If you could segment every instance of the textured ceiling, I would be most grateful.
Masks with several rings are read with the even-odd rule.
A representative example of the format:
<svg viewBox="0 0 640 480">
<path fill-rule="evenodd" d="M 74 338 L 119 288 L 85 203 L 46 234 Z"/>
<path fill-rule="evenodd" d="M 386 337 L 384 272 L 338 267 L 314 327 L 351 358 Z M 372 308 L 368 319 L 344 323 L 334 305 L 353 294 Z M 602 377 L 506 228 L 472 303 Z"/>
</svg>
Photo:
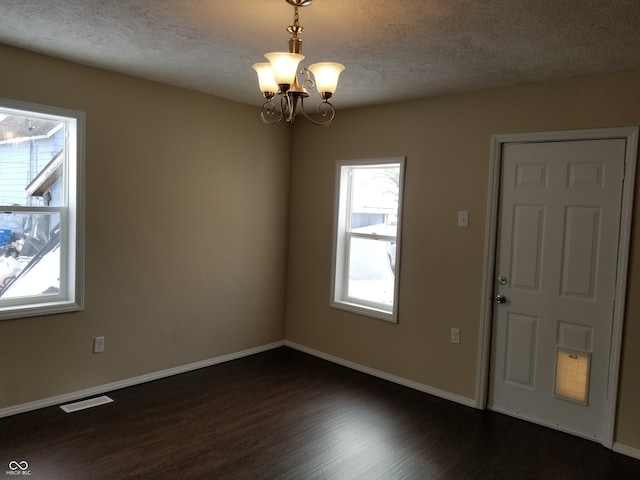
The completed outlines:
<svg viewBox="0 0 640 480">
<path fill-rule="evenodd" d="M 300 8 L 305 65 L 319 61 L 336 61 L 346 65 L 333 101 L 337 108 L 360 106 L 454 92 L 640 67 L 640 0 L 316 0 L 308 7 Z M 0 0 L 0 42 L 82 63 L 205 92 L 240 102 L 258 105 L 263 102 L 251 64 L 263 60 L 263 52 L 286 50 L 288 34 L 285 28 L 292 23 L 293 7 L 283 0 Z"/>
</svg>

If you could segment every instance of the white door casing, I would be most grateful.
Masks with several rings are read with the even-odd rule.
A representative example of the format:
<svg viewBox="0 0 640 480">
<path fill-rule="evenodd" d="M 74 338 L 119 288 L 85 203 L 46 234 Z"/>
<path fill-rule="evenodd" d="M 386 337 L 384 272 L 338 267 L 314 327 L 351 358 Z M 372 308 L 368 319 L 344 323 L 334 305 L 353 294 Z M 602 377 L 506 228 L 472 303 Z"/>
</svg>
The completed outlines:
<svg viewBox="0 0 640 480">
<path fill-rule="evenodd" d="M 476 407 L 484 409 L 489 391 L 489 408 L 593 439 L 611 448 L 619 362 L 637 145 L 637 128 L 497 136 L 493 138 L 492 164 L 485 258 L 485 277 L 482 302 L 483 312 L 479 347 Z M 583 406 L 554 396 L 556 345 L 591 355 L 591 369 L 588 401 Z M 505 295 L 507 303 L 499 305 L 493 303 L 494 294 Z M 495 326 L 492 333 L 492 318 L 495 313 Z M 499 276 L 504 277 L 501 285 L 496 282 Z M 627 177 L 623 185 L 625 162 Z"/>
</svg>

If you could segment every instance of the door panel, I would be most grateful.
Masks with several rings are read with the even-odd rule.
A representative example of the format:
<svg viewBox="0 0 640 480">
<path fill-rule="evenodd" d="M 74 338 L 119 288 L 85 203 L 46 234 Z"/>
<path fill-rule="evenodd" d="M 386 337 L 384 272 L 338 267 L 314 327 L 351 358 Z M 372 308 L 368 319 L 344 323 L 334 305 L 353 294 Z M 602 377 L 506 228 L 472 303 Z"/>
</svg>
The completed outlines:
<svg viewBox="0 0 640 480">
<path fill-rule="evenodd" d="M 542 249 L 543 228 L 545 223 L 545 207 L 538 205 L 514 205 L 513 240 L 511 267 L 511 284 L 513 288 L 538 292 L 540 288 L 540 280 Z"/>
<path fill-rule="evenodd" d="M 575 297 L 583 299 L 595 300 L 595 292 L 597 257 L 599 250 L 600 218 L 601 208 L 593 207 L 567 207 L 563 249 L 562 288 L 562 296 L 567 297 Z"/>
<path fill-rule="evenodd" d="M 534 387 L 535 360 L 536 348 L 536 338 L 538 318 L 531 316 L 513 313 L 510 313 L 507 317 L 507 337 L 505 369 L 505 374 L 504 378 L 506 382 L 531 388 Z"/>
<path fill-rule="evenodd" d="M 493 316 L 489 408 L 591 438 L 599 438 L 603 434 L 613 313 L 622 188 L 626 142 L 621 139 L 505 144 L 502 153 L 500 204 L 494 292 L 506 296 L 505 304 L 495 304 Z M 586 401 L 561 393 L 580 391 L 586 382 Z M 556 383 L 556 375 L 567 382 L 563 387 Z"/>
</svg>

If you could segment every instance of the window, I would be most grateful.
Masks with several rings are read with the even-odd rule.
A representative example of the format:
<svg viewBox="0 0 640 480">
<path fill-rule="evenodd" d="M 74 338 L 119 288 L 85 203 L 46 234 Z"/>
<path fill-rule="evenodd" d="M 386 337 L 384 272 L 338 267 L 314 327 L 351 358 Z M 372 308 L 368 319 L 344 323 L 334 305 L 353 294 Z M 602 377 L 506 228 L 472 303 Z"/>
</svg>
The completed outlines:
<svg viewBox="0 0 640 480">
<path fill-rule="evenodd" d="M 342 161 L 337 163 L 337 191 L 334 244 L 334 265 L 331 306 L 348 310 L 397 323 L 399 262 L 400 256 L 400 227 L 404 157 L 363 161 Z"/>
<path fill-rule="evenodd" d="M 83 304 L 83 147 L 84 113 L 0 99 L 0 319 L 5 319 L 80 310 Z"/>
</svg>

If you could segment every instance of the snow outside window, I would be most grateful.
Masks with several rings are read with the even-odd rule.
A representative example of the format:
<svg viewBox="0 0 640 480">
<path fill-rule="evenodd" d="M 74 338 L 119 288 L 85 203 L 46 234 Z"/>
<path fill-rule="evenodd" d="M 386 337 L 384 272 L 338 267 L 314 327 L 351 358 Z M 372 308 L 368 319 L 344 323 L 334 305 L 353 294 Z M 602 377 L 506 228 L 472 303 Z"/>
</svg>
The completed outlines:
<svg viewBox="0 0 640 480">
<path fill-rule="evenodd" d="M 80 310 L 83 303 L 83 247 L 83 147 L 84 113 L 0 99 L 0 320 L 5 319 Z"/>
<path fill-rule="evenodd" d="M 404 158 L 393 158 L 361 161 L 341 161 L 337 163 L 337 194 L 335 218 L 334 252 L 331 306 L 348 310 L 389 321 L 397 322 L 398 301 L 398 282 L 400 263 L 400 227 Z"/>
</svg>

